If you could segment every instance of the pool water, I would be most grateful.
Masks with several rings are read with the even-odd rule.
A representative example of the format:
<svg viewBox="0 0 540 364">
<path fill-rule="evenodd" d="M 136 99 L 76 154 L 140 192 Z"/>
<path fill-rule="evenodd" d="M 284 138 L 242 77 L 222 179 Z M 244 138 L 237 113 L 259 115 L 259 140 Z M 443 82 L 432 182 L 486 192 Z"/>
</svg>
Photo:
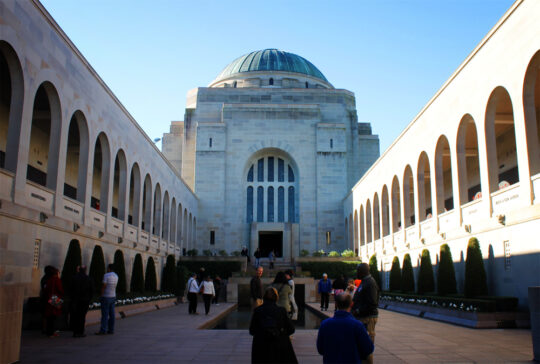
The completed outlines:
<svg viewBox="0 0 540 364">
<path fill-rule="evenodd" d="M 218 330 L 245 330 L 249 329 L 251 317 L 251 307 L 239 306 L 239 308 L 220 320 L 213 329 Z M 293 322 L 297 330 L 302 330 L 319 329 L 322 319 L 309 310 L 299 306 L 299 311 L 298 320 L 294 321 Z"/>
</svg>

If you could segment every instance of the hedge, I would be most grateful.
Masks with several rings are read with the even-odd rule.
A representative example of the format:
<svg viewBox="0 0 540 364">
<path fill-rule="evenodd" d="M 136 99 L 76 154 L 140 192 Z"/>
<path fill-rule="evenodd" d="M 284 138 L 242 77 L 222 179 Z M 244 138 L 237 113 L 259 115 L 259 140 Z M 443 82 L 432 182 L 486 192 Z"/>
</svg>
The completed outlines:
<svg viewBox="0 0 540 364">
<path fill-rule="evenodd" d="M 347 278 L 354 278 L 356 275 L 357 266 L 361 262 L 357 261 L 341 261 L 331 262 L 307 261 L 305 262 L 301 262 L 300 264 L 302 271 L 309 271 L 312 277 L 317 278 L 322 278 L 322 274 L 324 273 L 328 274 L 329 278 L 333 279 L 337 278 L 342 275 Z"/>
<path fill-rule="evenodd" d="M 143 265 L 142 258 L 141 254 L 136 254 L 133 266 L 130 287 L 130 292 L 136 292 L 143 293 L 145 285 L 144 282 Z"/>
<path fill-rule="evenodd" d="M 434 283 L 433 269 L 430 256 L 429 250 L 425 249 L 422 252 L 420 265 L 418 277 L 418 294 L 423 294 L 435 291 Z"/>
<path fill-rule="evenodd" d="M 183 266 L 190 272 L 199 272 L 200 268 L 203 267 L 205 268 L 205 272 L 212 277 L 214 277 L 217 275 L 224 279 L 231 277 L 233 272 L 237 272 L 241 271 L 241 262 L 219 261 L 201 261 L 181 261 L 177 264 Z"/>
<path fill-rule="evenodd" d="M 415 288 L 413 266 L 412 268 L 411 258 L 409 254 L 405 254 L 403 262 L 401 288 L 402 292 L 414 292 Z"/>
<path fill-rule="evenodd" d="M 390 275 L 389 287 L 390 291 L 397 291 L 401 290 L 402 273 L 401 271 L 399 259 L 396 255 L 393 259 L 393 260 L 391 268 Z"/>
<path fill-rule="evenodd" d="M 176 272 L 175 259 L 173 255 L 168 255 L 165 266 L 163 269 L 161 285 L 161 289 L 163 292 L 174 293 L 176 289 Z"/>
<path fill-rule="evenodd" d="M 486 274 L 479 242 L 476 238 L 471 238 L 468 244 L 465 271 L 465 285 L 464 289 L 466 297 L 484 296 L 488 294 Z"/>
<path fill-rule="evenodd" d="M 89 270 L 89 275 L 94 285 L 94 293 L 98 296 L 102 285 L 103 277 L 105 273 L 105 264 L 103 251 L 100 245 L 95 245 L 92 255 L 91 262 Z"/>
<path fill-rule="evenodd" d="M 148 292 L 156 292 L 157 290 L 157 281 L 155 265 L 153 257 L 149 257 L 147 263 L 145 278 L 145 291 Z"/>
<path fill-rule="evenodd" d="M 82 264 L 82 260 L 80 244 L 77 240 L 71 240 L 68 249 L 62 270 L 61 276 L 62 284 L 65 290 L 69 291 L 71 287 L 71 283 L 73 278 L 76 273 L 76 268 Z"/>
<path fill-rule="evenodd" d="M 451 252 L 450 248 L 447 243 L 440 246 L 440 260 L 438 269 L 437 274 L 437 294 L 443 296 L 449 294 L 453 294 L 457 293 L 457 289 L 456 282 L 454 266 Z"/>
<path fill-rule="evenodd" d="M 369 262 L 370 274 L 375 280 L 379 288 L 382 288 L 381 281 L 381 276 L 378 269 L 378 264 L 377 259 L 375 254 L 370 258 Z"/>
<path fill-rule="evenodd" d="M 123 253 L 121 250 L 116 250 L 113 263 L 115 272 L 118 276 L 118 281 L 116 289 L 117 293 L 123 294 L 127 292 L 126 276 L 125 269 L 125 263 Z"/>
<path fill-rule="evenodd" d="M 381 292 L 381 301 L 388 301 L 415 304 L 466 311 L 479 312 L 501 312 L 516 311 L 518 306 L 518 298 L 514 297 L 500 296 L 502 297 L 485 296 L 470 298 L 455 295 L 451 296 L 420 295 L 408 294 L 402 294 L 391 292 Z"/>
</svg>

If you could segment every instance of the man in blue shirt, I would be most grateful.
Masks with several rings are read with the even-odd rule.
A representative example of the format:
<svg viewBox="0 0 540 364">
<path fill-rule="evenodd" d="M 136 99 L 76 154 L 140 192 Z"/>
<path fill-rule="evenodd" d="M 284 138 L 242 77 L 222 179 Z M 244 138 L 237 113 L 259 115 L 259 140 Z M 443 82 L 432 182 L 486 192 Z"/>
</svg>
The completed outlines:
<svg viewBox="0 0 540 364">
<path fill-rule="evenodd" d="M 350 312 L 352 305 L 352 299 L 350 295 L 346 294 L 341 294 L 336 297 L 336 304 L 337 310 L 332 318 L 327 319 L 322 322 L 318 332 L 317 343 L 317 350 L 323 357 L 323 363 L 360 363 L 367 358 L 374 350 L 374 346 L 363 324 L 355 319 Z"/>
<path fill-rule="evenodd" d="M 329 301 L 329 296 L 332 289 L 332 284 L 326 273 L 323 273 L 323 278 L 319 281 L 318 286 L 318 293 L 320 294 L 321 298 L 321 311 L 327 310 L 328 309 Z"/>
</svg>

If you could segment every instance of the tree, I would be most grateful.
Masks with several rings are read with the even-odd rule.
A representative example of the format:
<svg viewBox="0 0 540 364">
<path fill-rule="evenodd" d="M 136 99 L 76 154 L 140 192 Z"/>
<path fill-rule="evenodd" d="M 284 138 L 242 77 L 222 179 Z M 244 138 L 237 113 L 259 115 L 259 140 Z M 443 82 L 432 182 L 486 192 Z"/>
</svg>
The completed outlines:
<svg viewBox="0 0 540 364">
<path fill-rule="evenodd" d="M 118 276 L 118 283 L 116 289 L 117 293 L 121 294 L 125 294 L 127 290 L 126 278 L 125 267 L 125 263 L 123 253 L 121 250 L 116 250 L 113 263 L 115 272 Z"/>
<path fill-rule="evenodd" d="M 145 291 L 148 292 L 156 292 L 157 290 L 157 281 L 155 265 L 153 257 L 149 257 L 147 263 L 145 278 Z"/>
<path fill-rule="evenodd" d="M 447 243 L 440 246 L 440 259 L 439 266 L 437 274 L 437 280 L 438 294 L 441 295 L 453 294 L 457 293 L 454 265 L 450 248 Z"/>
<path fill-rule="evenodd" d="M 183 296 L 184 294 L 186 283 L 188 276 L 189 273 L 186 267 L 180 264 L 180 262 L 179 262 L 176 268 L 176 289 L 174 293 L 178 296 Z"/>
<path fill-rule="evenodd" d="M 144 282 L 143 267 L 142 258 L 140 254 L 136 254 L 133 266 L 130 287 L 130 292 L 136 292 L 143 293 L 145 287 Z"/>
<path fill-rule="evenodd" d="M 92 280 L 95 290 L 93 291 L 97 294 L 99 294 L 105 272 L 105 263 L 103 251 L 100 245 L 95 245 L 92 255 L 91 262 L 89 270 L 89 275 Z"/>
<path fill-rule="evenodd" d="M 175 259 L 173 255 L 168 255 L 165 266 L 163 270 L 161 285 L 161 290 L 164 292 L 174 293 L 176 289 L 176 281 L 177 277 L 176 276 Z"/>
<path fill-rule="evenodd" d="M 405 254 L 403 261 L 402 275 L 401 286 L 401 290 L 404 292 L 414 292 L 415 288 L 414 279 L 414 275 L 411 260 L 410 254 Z"/>
<path fill-rule="evenodd" d="M 389 286 L 390 291 L 399 291 L 401 288 L 402 274 L 400 266 L 399 258 L 396 256 L 393 260 L 390 275 L 390 283 L 389 281 L 390 288 Z"/>
<path fill-rule="evenodd" d="M 465 295 L 468 297 L 480 296 L 488 294 L 486 273 L 484 266 L 483 259 L 478 239 L 474 238 L 471 238 L 468 243 L 465 271 Z"/>
<path fill-rule="evenodd" d="M 423 294 L 434 291 L 434 280 L 433 269 L 430 256 L 429 250 L 425 249 L 422 252 L 419 272 L 418 279 L 418 293 Z"/>
<path fill-rule="evenodd" d="M 78 240 L 71 240 L 68 249 L 62 270 L 61 276 L 62 284 L 65 290 L 70 290 L 72 280 L 76 272 L 78 266 L 82 265 L 82 261 L 81 250 L 80 245 Z"/>
<path fill-rule="evenodd" d="M 376 254 L 373 254 L 369 261 L 370 274 L 375 280 L 380 289 L 382 289 L 381 283 L 381 279 L 380 274 L 378 268 L 378 264 L 376 256 Z"/>
</svg>

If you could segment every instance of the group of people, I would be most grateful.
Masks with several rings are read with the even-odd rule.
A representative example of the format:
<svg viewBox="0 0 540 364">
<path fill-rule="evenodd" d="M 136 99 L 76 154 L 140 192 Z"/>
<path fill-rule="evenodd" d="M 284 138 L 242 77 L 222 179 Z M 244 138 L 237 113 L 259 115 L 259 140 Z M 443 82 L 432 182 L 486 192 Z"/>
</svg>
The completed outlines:
<svg viewBox="0 0 540 364">
<path fill-rule="evenodd" d="M 321 311 L 327 310 L 330 294 L 334 295 L 335 309 L 334 316 L 323 321 L 319 329 L 317 340 L 317 350 L 323 357 L 323 363 L 373 363 L 375 332 L 378 314 L 379 287 L 369 272 L 369 266 L 363 263 L 358 266 L 356 279 L 345 280 L 343 276 L 338 277 L 333 284 L 325 273 L 317 286 L 321 297 Z M 278 272 L 272 284 L 264 290 L 261 279 L 264 269 L 260 265 L 250 283 L 251 302 L 253 311 L 249 332 L 253 336 L 252 349 L 252 363 L 298 363 L 292 344 L 291 338 L 295 330 L 293 321 L 298 313 L 298 308 L 294 300 L 294 283 L 292 271 Z"/>
<path fill-rule="evenodd" d="M 272 250 L 268 253 L 269 269 L 274 269 L 274 264 L 276 256 L 276 254 L 274 250 Z M 255 267 L 257 268 L 261 266 L 260 259 L 263 258 L 262 254 L 259 249 L 258 247 L 254 253 L 255 261 Z M 249 261 L 249 256 L 248 258 L 248 263 Z M 246 249 L 246 253 L 247 255 L 247 251 Z"/>
<path fill-rule="evenodd" d="M 69 297 L 70 303 L 68 308 L 69 318 L 69 326 L 73 333 L 73 337 L 80 338 L 86 336 L 85 331 L 85 322 L 90 303 L 94 295 L 94 286 L 92 281 L 86 273 L 87 266 L 83 265 L 76 266 L 76 274 L 72 277 L 70 286 L 64 289 L 59 271 L 56 267 L 48 265 L 44 270 L 44 275 L 41 281 L 40 300 L 41 310 L 43 317 L 43 330 L 44 334 L 50 337 L 55 337 L 60 335 L 57 329 L 57 319 L 62 315 L 65 298 Z M 95 334 L 100 335 L 113 334 L 114 330 L 115 318 L 114 307 L 116 299 L 116 288 L 118 281 L 118 277 L 114 271 L 114 264 L 108 265 L 108 272 L 104 275 L 101 290 L 100 300 L 102 317 L 100 331 Z"/>
<path fill-rule="evenodd" d="M 197 308 L 198 295 L 201 294 L 202 296 L 205 308 L 205 315 L 209 314 L 211 305 L 212 303 L 219 305 L 218 301 L 222 285 L 222 281 L 219 275 L 216 275 L 214 279 L 212 280 L 211 276 L 206 274 L 205 269 L 201 267 L 199 273 L 192 273 L 186 284 L 187 298 L 189 303 L 188 308 L 188 314 L 198 315 Z"/>
</svg>

